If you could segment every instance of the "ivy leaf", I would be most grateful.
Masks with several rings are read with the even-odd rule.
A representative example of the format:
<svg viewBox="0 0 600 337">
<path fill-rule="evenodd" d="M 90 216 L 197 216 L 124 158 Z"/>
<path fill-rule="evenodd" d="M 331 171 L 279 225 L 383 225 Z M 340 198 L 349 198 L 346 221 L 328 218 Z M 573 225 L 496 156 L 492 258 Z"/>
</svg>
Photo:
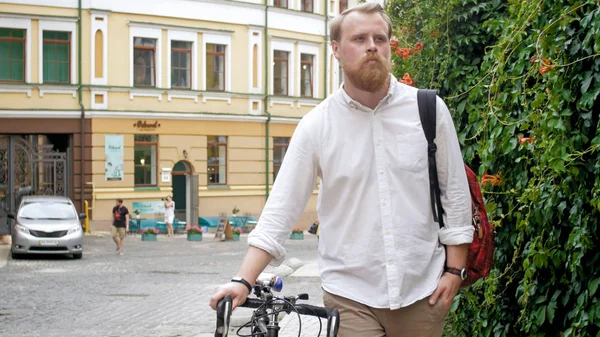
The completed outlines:
<svg viewBox="0 0 600 337">
<path fill-rule="evenodd" d="M 598 95 L 600 92 L 600 87 L 599 87 L 595 90 L 586 92 L 582 97 L 580 101 L 581 106 L 585 108 L 591 108 Z"/>
<path fill-rule="evenodd" d="M 536 322 L 537 325 L 540 326 L 543 324 L 546 318 L 546 307 L 544 306 L 542 307 L 541 307 L 537 313 Z"/>
<path fill-rule="evenodd" d="M 466 103 L 467 103 L 467 99 L 465 99 L 461 101 L 457 108 L 457 110 L 459 114 L 464 112 Z"/>
<path fill-rule="evenodd" d="M 594 295 L 597 289 L 600 282 L 600 278 L 596 278 L 596 279 L 590 282 L 588 288 L 589 288 L 590 296 L 591 297 Z"/>
<path fill-rule="evenodd" d="M 557 307 L 557 306 L 556 302 L 550 302 L 546 310 L 547 315 L 547 319 L 549 323 L 552 323 L 555 315 L 555 311 Z"/>
<path fill-rule="evenodd" d="M 559 213 L 563 213 L 563 212 L 565 209 L 567 205 L 566 206 L 566 201 L 562 201 L 559 205 L 558 207 Z"/>
<path fill-rule="evenodd" d="M 584 73 L 584 79 L 581 86 L 581 92 L 585 94 L 588 90 L 593 78 L 591 70 Z"/>
</svg>

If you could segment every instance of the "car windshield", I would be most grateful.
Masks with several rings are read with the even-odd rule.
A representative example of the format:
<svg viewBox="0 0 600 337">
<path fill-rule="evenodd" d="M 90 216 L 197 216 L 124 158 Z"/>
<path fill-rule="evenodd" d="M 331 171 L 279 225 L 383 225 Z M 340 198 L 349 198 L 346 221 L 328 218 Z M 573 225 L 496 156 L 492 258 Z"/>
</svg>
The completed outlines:
<svg viewBox="0 0 600 337">
<path fill-rule="evenodd" d="M 24 219 L 33 220 L 72 220 L 78 218 L 71 204 L 64 202 L 30 202 L 22 205 L 20 210 L 18 216 Z"/>
</svg>

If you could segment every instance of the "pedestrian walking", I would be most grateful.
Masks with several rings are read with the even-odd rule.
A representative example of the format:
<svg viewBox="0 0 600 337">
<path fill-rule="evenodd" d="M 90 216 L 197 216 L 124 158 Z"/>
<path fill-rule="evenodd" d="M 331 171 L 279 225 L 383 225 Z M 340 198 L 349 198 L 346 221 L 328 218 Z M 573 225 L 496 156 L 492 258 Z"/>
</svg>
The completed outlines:
<svg viewBox="0 0 600 337">
<path fill-rule="evenodd" d="M 256 278 L 269 263 L 276 265 L 284 262 L 286 251 L 284 246 L 287 236 L 300 217 L 319 177 L 320 185 L 318 205 L 319 233 L 319 264 L 325 306 L 338 309 L 340 313 L 340 337 L 441 337 L 446 315 L 464 277 L 468 247 L 473 237 L 470 194 L 456 131 L 446 105 L 438 97 L 436 141 L 441 198 L 445 211 L 445 225 L 441 230 L 434 220 L 431 204 L 427 156 L 427 142 L 421 125 L 417 102 L 417 89 L 398 82 L 391 74 L 390 38 L 392 34 L 391 20 L 378 3 L 367 3 L 346 10 L 330 23 L 331 47 L 343 70 L 344 80 L 342 87 L 302 118 L 295 131 L 271 193 L 255 229 L 248 236 L 249 249 L 237 274 L 230 282 L 218 287 L 210 301 L 211 308 L 226 294 L 232 295 L 234 307 L 245 301 Z"/>
<path fill-rule="evenodd" d="M 167 228 L 167 236 L 169 237 L 173 236 L 173 223 L 175 215 L 174 214 L 175 203 L 170 196 L 167 196 L 164 200 L 163 198 L 165 210 L 165 221 Z"/>
<path fill-rule="evenodd" d="M 112 211 L 112 216 L 113 222 L 111 230 L 111 234 L 114 241 L 117 246 L 117 255 L 124 255 L 123 249 L 123 245 L 126 233 L 129 229 L 129 223 L 130 215 L 128 210 L 123 204 L 123 200 L 119 198 L 120 199 L 116 199 L 116 205 Z"/>
</svg>

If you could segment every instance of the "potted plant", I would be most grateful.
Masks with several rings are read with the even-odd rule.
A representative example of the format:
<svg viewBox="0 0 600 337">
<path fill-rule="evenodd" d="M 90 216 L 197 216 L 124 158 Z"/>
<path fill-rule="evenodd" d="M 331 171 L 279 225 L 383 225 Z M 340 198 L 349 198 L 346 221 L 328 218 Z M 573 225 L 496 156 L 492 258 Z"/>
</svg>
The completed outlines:
<svg viewBox="0 0 600 337">
<path fill-rule="evenodd" d="M 159 230 L 158 229 L 149 227 L 149 228 L 142 229 L 140 232 L 141 233 L 142 241 L 157 241 L 157 235 L 159 232 Z"/>
<path fill-rule="evenodd" d="M 202 237 L 203 233 L 201 228 L 197 226 L 187 226 L 186 228 L 187 236 L 187 240 L 190 241 L 202 241 L 203 235 Z"/>
<path fill-rule="evenodd" d="M 139 219 L 140 217 L 140 213 L 141 213 L 139 209 L 134 209 L 133 212 L 136 216 L 136 219 Z"/>
<path fill-rule="evenodd" d="M 304 234 L 302 230 L 298 228 L 294 228 L 291 233 L 290 235 L 290 239 L 295 240 L 303 240 L 304 236 Z"/>
<path fill-rule="evenodd" d="M 232 229 L 233 239 L 234 241 L 238 241 L 240 240 L 240 236 L 241 232 L 239 228 L 235 227 L 233 228 Z"/>
</svg>

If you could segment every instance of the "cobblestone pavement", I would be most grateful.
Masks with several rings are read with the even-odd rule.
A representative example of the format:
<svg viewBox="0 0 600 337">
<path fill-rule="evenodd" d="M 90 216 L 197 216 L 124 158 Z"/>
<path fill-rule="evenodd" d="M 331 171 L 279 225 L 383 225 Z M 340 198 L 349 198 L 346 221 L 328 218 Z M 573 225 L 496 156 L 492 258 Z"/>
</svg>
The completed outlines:
<svg viewBox="0 0 600 337">
<path fill-rule="evenodd" d="M 0 269 L 0 288 L 2 292 L 0 304 L 0 336 L 88 337 L 161 336 L 193 336 L 202 337 L 214 335 L 215 314 L 208 305 L 209 298 L 217 285 L 227 281 L 237 270 L 247 247 L 246 235 L 238 242 L 214 242 L 210 233 L 200 242 L 189 242 L 182 236 L 170 238 L 161 235 L 157 242 L 142 242 L 139 235 L 126 238 L 124 256 L 116 255 L 114 242 L 108 237 L 85 236 L 83 260 L 73 260 L 67 257 L 30 257 L 20 260 L 9 259 L 4 267 Z M 312 298 L 306 303 L 322 305 L 322 295 L 319 278 L 311 274 L 300 277 L 289 276 L 284 278 L 283 294 L 289 295 L 305 292 Z M 286 245 L 289 258 L 297 258 L 306 263 L 316 261 L 317 238 L 309 234 L 302 240 L 289 240 Z M 297 336 L 297 318 L 285 317 L 280 337 Z M 303 336 L 317 336 L 318 321 L 302 319 Z M 235 315 L 239 318 L 250 314 L 249 309 L 237 309 Z"/>
</svg>

